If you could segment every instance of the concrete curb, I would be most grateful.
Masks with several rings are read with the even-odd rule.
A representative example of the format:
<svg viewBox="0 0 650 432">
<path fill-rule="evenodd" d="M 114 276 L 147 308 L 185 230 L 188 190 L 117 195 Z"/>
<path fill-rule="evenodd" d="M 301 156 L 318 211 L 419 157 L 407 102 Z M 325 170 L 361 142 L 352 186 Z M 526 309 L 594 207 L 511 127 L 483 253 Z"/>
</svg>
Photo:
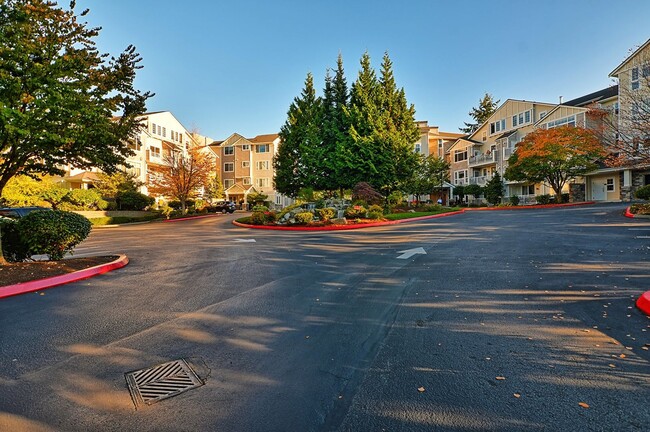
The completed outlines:
<svg viewBox="0 0 650 432">
<path fill-rule="evenodd" d="M 647 291 L 638 298 L 636 302 L 636 305 L 641 311 L 650 316 L 650 291 Z"/>
<path fill-rule="evenodd" d="M 196 219 L 200 219 L 219 216 L 219 214 L 209 214 L 207 215 L 203 215 L 186 217 L 182 218 L 170 219 L 166 219 L 162 221 L 168 223 L 175 222 L 184 221 Z"/>
<path fill-rule="evenodd" d="M 117 269 L 124 267 L 129 263 L 127 255 L 120 255 L 117 259 L 111 262 L 66 274 L 38 280 L 0 287 L 0 299 L 8 297 L 22 294 L 46 289 L 60 285 L 85 279 Z"/>
<path fill-rule="evenodd" d="M 596 202 L 591 201 L 587 202 L 560 204 L 553 204 L 534 206 L 470 208 L 463 209 L 458 211 L 434 215 L 411 218 L 392 221 L 377 222 L 373 223 L 352 225 L 340 225 L 321 227 L 282 226 L 251 225 L 238 222 L 235 220 L 232 221 L 233 225 L 244 228 L 286 231 L 332 231 L 360 229 L 398 224 L 452 216 L 474 211 L 498 211 L 521 210 L 531 210 L 549 208 L 555 208 L 570 207 L 593 204 Z"/>
</svg>

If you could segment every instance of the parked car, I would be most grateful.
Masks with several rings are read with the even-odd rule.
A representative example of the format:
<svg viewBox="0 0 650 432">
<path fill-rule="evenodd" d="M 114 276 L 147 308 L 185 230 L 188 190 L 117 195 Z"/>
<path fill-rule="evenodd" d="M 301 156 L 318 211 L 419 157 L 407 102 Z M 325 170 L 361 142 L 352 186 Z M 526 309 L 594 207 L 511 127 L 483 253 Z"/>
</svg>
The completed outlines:
<svg viewBox="0 0 650 432">
<path fill-rule="evenodd" d="M 226 213 L 232 213 L 235 211 L 236 207 L 235 202 L 226 201 L 210 206 L 210 207 L 209 211 L 217 213 L 217 212 Z"/>
<path fill-rule="evenodd" d="M 0 217 L 4 218 L 17 219 L 21 218 L 34 211 L 50 211 L 53 209 L 46 207 L 42 207 L 32 206 L 30 207 L 0 208 Z"/>
</svg>

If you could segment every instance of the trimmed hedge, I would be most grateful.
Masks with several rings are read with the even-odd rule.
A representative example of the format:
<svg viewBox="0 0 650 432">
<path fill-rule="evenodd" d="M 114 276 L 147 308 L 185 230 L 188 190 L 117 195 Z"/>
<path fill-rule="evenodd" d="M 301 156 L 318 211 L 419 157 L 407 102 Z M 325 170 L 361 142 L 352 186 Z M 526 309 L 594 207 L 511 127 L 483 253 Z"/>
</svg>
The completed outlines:
<svg viewBox="0 0 650 432">
<path fill-rule="evenodd" d="M 650 185 L 646 185 L 638 189 L 635 193 L 636 198 L 642 199 L 645 200 L 650 200 Z"/>
<path fill-rule="evenodd" d="M 89 235 L 92 226 L 89 220 L 83 216 L 75 213 L 55 210 L 56 211 L 35 211 L 18 220 L 17 225 L 18 234 L 26 247 L 28 255 L 47 254 L 50 260 L 62 260 L 66 253 L 70 252 Z"/>
<path fill-rule="evenodd" d="M 2 240 L 2 250 L 4 258 L 8 261 L 13 262 L 17 262 L 22 261 L 29 257 L 27 246 L 21 240 L 18 230 L 17 221 L 12 219 L 4 218 L 0 218 L 0 233 Z"/>
</svg>

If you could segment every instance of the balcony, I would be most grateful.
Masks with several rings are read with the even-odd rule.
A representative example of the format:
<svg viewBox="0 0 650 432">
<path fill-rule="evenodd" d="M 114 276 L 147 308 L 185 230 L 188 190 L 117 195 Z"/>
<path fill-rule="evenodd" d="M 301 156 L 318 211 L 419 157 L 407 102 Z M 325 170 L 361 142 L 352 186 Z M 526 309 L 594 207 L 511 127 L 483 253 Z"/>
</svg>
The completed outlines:
<svg viewBox="0 0 650 432">
<path fill-rule="evenodd" d="M 498 160 L 496 151 L 488 153 L 476 155 L 469 158 L 469 166 L 489 165 L 494 163 Z"/>
<path fill-rule="evenodd" d="M 454 186 L 465 185 L 469 184 L 468 183 L 468 179 L 466 178 L 460 178 L 458 179 L 454 179 L 453 182 Z"/>
<path fill-rule="evenodd" d="M 492 175 L 489 175 L 485 176 L 478 176 L 470 177 L 469 180 L 469 184 L 475 184 L 481 186 L 485 186 L 493 177 Z"/>
</svg>

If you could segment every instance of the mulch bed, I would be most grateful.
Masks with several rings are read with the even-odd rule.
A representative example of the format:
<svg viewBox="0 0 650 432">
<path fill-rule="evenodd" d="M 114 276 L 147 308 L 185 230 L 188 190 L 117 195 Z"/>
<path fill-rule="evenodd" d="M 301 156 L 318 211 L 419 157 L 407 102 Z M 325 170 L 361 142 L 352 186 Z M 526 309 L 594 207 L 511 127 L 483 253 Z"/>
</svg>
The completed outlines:
<svg viewBox="0 0 650 432">
<path fill-rule="evenodd" d="M 9 285 L 52 277 L 74 272 L 80 270 L 107 263 L 116 260 L 119 256 L 98 256 L 94 257 L 72 258 L 59 261 L 36 261 L 12 263 L 5 265 L 0 265 L 0 287 Z"/>
</svg>

